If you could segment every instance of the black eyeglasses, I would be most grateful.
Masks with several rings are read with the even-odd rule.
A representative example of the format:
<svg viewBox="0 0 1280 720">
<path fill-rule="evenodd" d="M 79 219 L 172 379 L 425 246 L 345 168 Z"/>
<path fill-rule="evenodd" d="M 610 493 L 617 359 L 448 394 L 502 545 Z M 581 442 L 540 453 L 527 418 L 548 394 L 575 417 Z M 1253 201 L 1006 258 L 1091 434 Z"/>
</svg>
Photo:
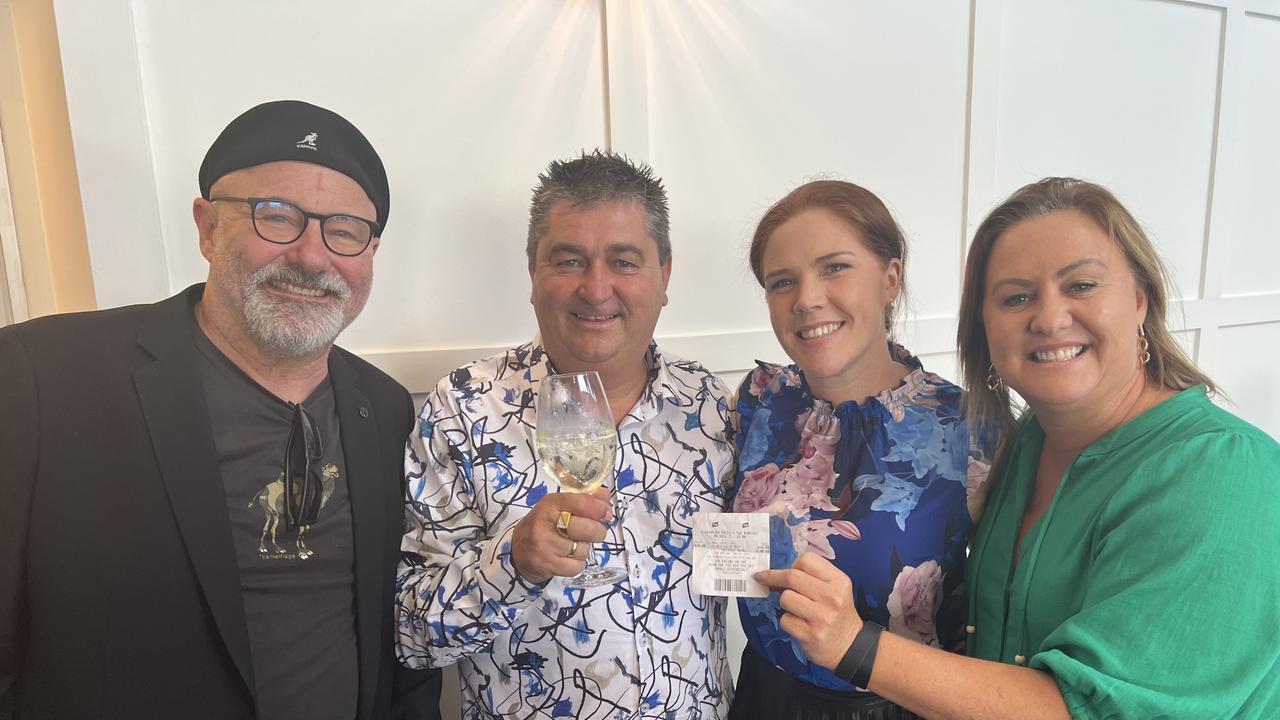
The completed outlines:
<svg viewBox="0 0 1280 720">
<path fill-rule="evenodd" d="M 301 526 L 310 526 L 316 522 L 323 502 L 322 494 L 323 482 L 315 476 L 323 453 L 322 439 L 313 419 L 303 408 L 301 404 L 295 404 L 292 424 L 286 447 L 284 462 L 284 498 L 286 529 L 292 531 Z"/>
<path fill-rule="evenodd" d="M 228 202 L 247 203 L 251 207 L 254 229 L 263 240 L 278 244 L 289 244 L 296 241 L 304 232 L 310 219 L 319 221 L 323 240 L 327 248 L 336 254 L 344 256 L 355 256 L 361 254 L 380 231 L 377 223 L 357 216 L 342 214 L 322 215 L 306 211 L 289 202 L 271 198 L 248 198 L 220 196 L 208 198 L 212 202 Z"/>
</svg>

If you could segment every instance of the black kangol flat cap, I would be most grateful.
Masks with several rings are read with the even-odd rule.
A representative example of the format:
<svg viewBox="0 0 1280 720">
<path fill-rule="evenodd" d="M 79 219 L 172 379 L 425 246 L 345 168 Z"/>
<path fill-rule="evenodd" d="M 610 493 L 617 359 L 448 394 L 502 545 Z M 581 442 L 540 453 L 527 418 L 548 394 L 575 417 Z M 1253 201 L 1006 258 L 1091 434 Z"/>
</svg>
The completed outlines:
<svg viewBox="0 0 1280 720">
<path fill-rule="evenodd" d="M 293 160 L 322 165 L 348 176 L 362 187 L 375 206 L 378 226 L 385 227 L 389 209 L 389 188 L 385 169 L 377 153 L 363 134 L 347 120 L 334 112 L 302 101 L 283 100 L 260 104 L 241 114 L 224 129 L 208 150 L 199 170 L 199 184 L 202 197 L 208 199 L 213 185 L 219 178 L 233 171 L 269 162 Z"/>
</svg>

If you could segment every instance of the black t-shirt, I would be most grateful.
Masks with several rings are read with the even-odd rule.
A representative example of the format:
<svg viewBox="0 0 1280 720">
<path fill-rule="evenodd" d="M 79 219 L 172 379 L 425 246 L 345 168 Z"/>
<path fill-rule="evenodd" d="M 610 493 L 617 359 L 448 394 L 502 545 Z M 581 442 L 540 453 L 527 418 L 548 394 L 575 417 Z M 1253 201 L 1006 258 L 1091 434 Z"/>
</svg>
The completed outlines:
<svg viewBox="0 0 1280 720">
<path fill-rule="evenodd" d="M 283 464 L 294 411 L 292 405 L 274 396 L 243 373 L 199 331 L 196 340 L 203 358 L 202 377 L 232 526 L 253 663 L 259 714 L 264 720 L 351 718 L 356 716 L 358 668 L 354 606 L 353 536 L 346 473 L 333 388 L 327 379 L 302 404 L 314 420 L 323 444 L 323 456 L 313 467 L 313 478 L 322 484 L 323 505 L 314 526 L 287 530 L 283 502 Z"/>
</svg>

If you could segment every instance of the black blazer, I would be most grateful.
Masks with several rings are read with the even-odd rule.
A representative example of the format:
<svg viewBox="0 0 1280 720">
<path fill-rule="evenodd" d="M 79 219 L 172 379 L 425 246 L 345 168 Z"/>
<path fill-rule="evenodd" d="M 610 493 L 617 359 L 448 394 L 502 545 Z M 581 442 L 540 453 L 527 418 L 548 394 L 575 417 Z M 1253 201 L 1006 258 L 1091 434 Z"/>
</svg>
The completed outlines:
<svg viewBox="0 0 1280 720">
<path fill-rule="evenodd" d="M 38 319 L 0 330 L 0 689 L 17 675 L 18 718 L 255 718 L 253 669 L 229 518 L 205 401 L 190 309 L 204 291 L 198 284 L 161 303 Z M 354 355 L 334 347 L 329 362 L 348 473 L 354 540 L 359 719 L 438 717 L 439 671 L 403 671 L 394 656 L 394 583 L 403 525 L 403 452 L 413 421 L 412 400 L 395 381 Z"/>
</svg>

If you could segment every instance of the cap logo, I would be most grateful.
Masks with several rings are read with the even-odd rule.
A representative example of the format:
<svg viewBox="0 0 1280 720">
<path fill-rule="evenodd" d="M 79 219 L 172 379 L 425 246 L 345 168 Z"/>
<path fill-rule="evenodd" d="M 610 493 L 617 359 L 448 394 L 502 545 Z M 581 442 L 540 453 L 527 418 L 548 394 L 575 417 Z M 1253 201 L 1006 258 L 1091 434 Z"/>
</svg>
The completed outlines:
<svg viewBox="0 0 1280 720">
<path fill-rule="evenodd" d="M 318 139 L 318 133 L 313 131 L 305 135 L 301 140 L 296 143 L 296 147 L 300 149 L 318 150 L 316 143 Z"/>
</svg>

